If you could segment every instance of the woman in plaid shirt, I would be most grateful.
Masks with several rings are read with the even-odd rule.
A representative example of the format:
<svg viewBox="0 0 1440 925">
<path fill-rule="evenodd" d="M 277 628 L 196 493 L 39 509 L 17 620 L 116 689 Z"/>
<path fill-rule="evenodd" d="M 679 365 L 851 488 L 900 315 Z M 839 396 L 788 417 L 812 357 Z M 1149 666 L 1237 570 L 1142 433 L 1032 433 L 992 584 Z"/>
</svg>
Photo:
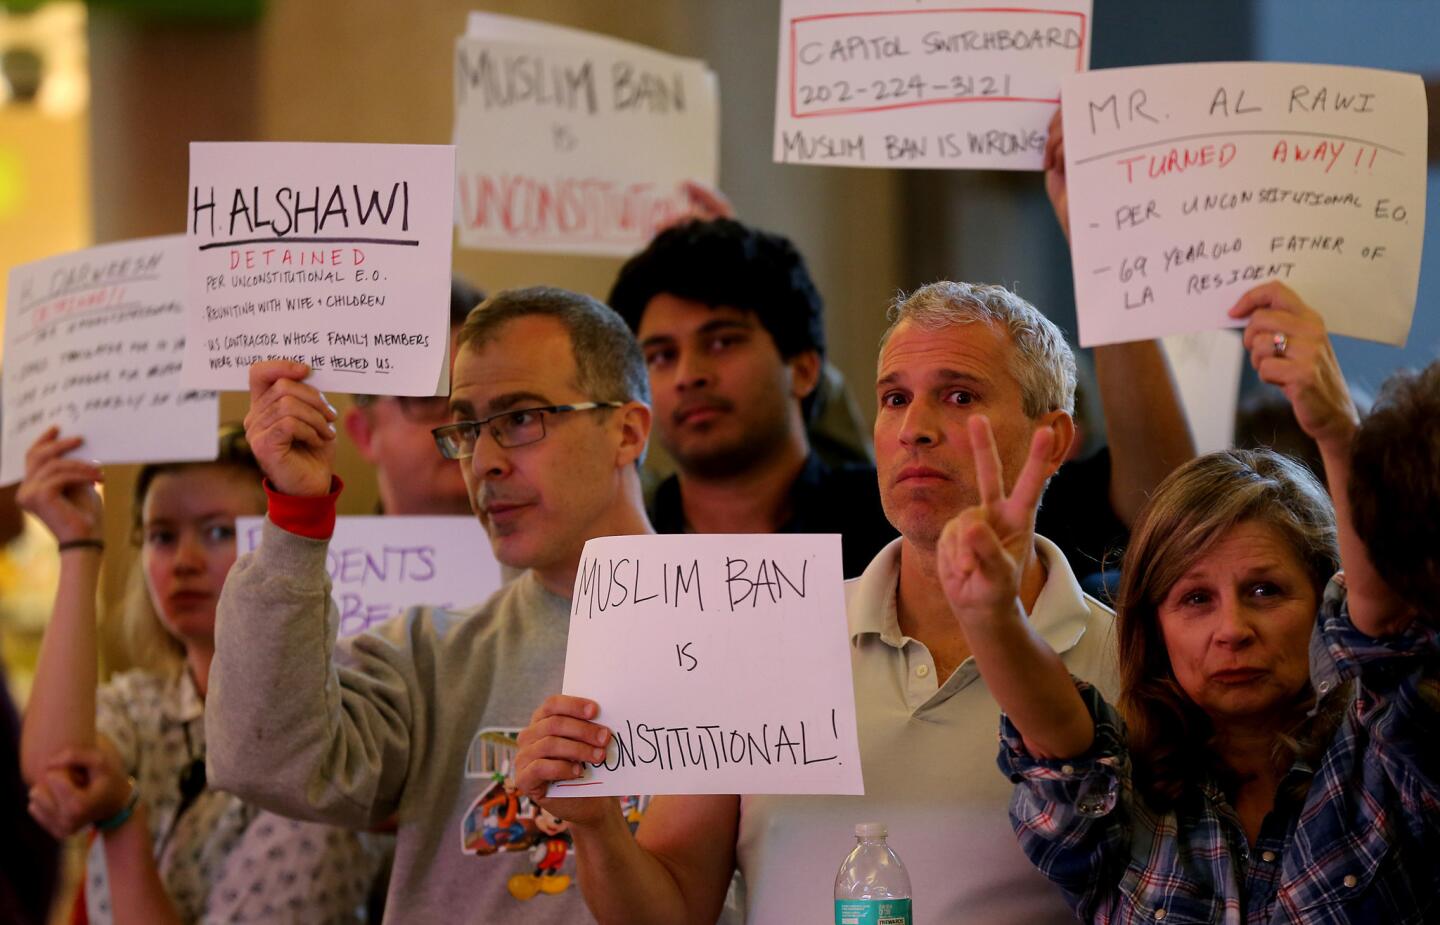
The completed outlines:
<svg viewBox="0 0 1440 925">
<path fill-rule="evenodd" d="M 1416 923 L 1440 921 L 1440 667 L 1440 633 L 1381 578 L 1350 522 L 1346 491 L 1357 418 L 1320 318 L 1284 285 L 1267 284 L 1242 296 L 1230 315 L 1249 319 L 1244 339 L 1261 379 L 1284 389 L 1304 430 L 1318 442 L 1340 518 L 1307 470 L 1271 451 L 1213 453 L 1179 469 L 1160 486 L 1135 526 L 1123 569 L 1117 628 L 1122 691 L 1117 709 L 1068 672 L 1043 640 L 1031 631 L 1016 600 L 1015 552 L 1029 542 L 1044 475 L 1044 431 L 1010 494 L 1005 495 L 987 424 L 979 418 L 970 426 L 983 502 L 948 525 L 940 544 L 941 581 L 988 685 L 1005 711 L 999 765 L 1017 784 L 1010 815 L 1022 846 L 1038 868 L 1061 888 L 1082 920 L 1110 923 Z M 1330 578 L 1340 558 L 1347 573 Z"/>
</svg>

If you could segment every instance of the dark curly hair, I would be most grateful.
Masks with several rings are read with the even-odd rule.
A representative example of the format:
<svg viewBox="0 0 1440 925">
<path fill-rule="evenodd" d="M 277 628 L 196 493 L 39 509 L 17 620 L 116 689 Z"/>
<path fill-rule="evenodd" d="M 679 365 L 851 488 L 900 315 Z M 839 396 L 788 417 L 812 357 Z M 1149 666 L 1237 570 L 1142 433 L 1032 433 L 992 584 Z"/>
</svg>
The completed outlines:
<svg viewBox="0 0 1440 925">
<path fill-rule="evenodd" d="M 753 312 L 785 360 L 812 350 L 824 358 L 823 302 L 803 258 L 789 239 L 730 219 L 694 220 L 681 223 L 658 234 L 645 249 L 628 260 L 621 269 L 607 301 L 636 333 L 648 303 L 657 295 L 668 294 L 714 307 L 727 306 Z M 802 403 L 808 417 L 814 392 Z"/>
<path fill-rule="evenodd" d="M 1352 470 L 1348 491 L 1354 525 L 1378 573 L 1403 600 L 1424 612 L 1433 612 L 1440 589 L 1440 555 L 1435 538 L 1436 525 L 1440 523 L 1440 361 L 1434 361 L 1421 372 L 1400 371 L 1387 380 L 1369 414 L 1363 419 L 1352 443 Z"/>
</svg>

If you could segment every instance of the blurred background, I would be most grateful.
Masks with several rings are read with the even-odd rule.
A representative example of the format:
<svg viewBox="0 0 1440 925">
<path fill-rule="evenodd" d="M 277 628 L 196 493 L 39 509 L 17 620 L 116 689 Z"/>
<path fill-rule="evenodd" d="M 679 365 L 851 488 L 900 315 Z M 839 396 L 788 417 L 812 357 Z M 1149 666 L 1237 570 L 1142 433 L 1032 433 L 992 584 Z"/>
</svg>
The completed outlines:
<svg viewBox="0 0 1440 925">
<path fill-rule="evenodd" d="M 831 359 L 843 371 L 865 415 L 873 418 L 875 399 L 869 387 L 886 305 L 897 292 L 941 277 L 1005 283 L 1039 306 L 1069 333 L 1075 330 L 1069 259 L 1036 173 L 906 171 L 780 166 L 770 160 L 780 0 L 533 0 L 501 2 L 358 0 L 24 0 L 0 0 L 0 298 L 10 266 L 97 243 L 183 231 L 190 140 L 256 140 L 448 143 L 452 132 L 452 50 L 469 10 L 481 9 L 593 30 L 706 60 L 719 76 L 721 107 L 721 186 L 745 221 L 791 236 L 806 255 L 826 300 Z M 1440 4 L 1431 0 L 1095 0 L 1092 68 L 1208 60 L 1275 60 L 1384 67 L 1424 75 L 1430 100 L 1430 213 L 1440 213 L 1437 195 Z M 0 554 L 0 647 L 15 697 L 21 702 L 53 589 L 54 556 L 32 528 Z M 1404 350 L 1339 338 L 1340 361 L 1356 387 L 1372 391 L 1394 367 L 1422 365 L 1440 354 L 1440 248 L 1430 222 L 1414 327 Z M 545 282 L 605 297 L 619 260 L 489 253 L 456 249 L 454 268 L 487 291 Z M 343 513 L 371 513 L 377 504 L 373 476 L 349 447 L 342 446 Z M 106 597 L 117 597 L 128 563 L 109 555 Z M 106 488 L 128 499 L 134 471 L 116 466 Z M 241 419 L 243 394 L 222 399 L 222 420 Z M 116 521 L 112 549 L 127 549 L 128 526 Z M 128 504 L 110 505 L 114 518 L 124 517 Z"/>
<path fill-rule="evenodd" d="M 805 253 L 826 300 L 830 351 L 867 416 L 875 412 L 870 380 L 885 307 L 895 293 L 941 277 L 1001 283 L 1018 290 L 1073 335 L 1075 318 L 1068 254 L 1049 209 L 1038 174 L 781 166 L 770 161 L 779 0 L 514 0 L 509 2 L 330 0 L 0 0 L 0 296 L 10 267 L 56 253 L 126 238 L 183 232 L 190 140 L 253 140 L 447 143 L 452 131 L 452 47 L 474 8 L 606 33 L 708 61 L 719 77 L 721 106 L 721 185 L 744 220 L 791 236 Z M 1095 0 L 1092 68 L 1210 60 L 1278 60 L 1384 67 L 1421 73 L 1430 91 L 1430 214 L 1437 210 L 1440 3 L 1411 0 L 1210 0 L 1206 3 Z M 486 290 L 546 282 L 604 297 L 620 263 L 616 259 L 493 253 L 455 249 L 454 268 Z M 50 558 L 22 539 L 0 565 L 0 640 L 22 697 L 28 644 L 39 637 L 34 615 L 48 609 Z M 1405 350 L 1339 338 L 1341 364 L 1360 391 L 1373 390 L 1394 367 L 1420 365 L 1440 353 L 1440 312 L 1434 311 L 1440 256 L 1430 222 L 1416 320 Z M 371 513 L 376 502 L 373 474 L 345 445 L 340 466 L 347 483 L 343 513 Z M 244 414 L 244 395 L 223 398 L 221 418 L 239 420 Z M 132 472 L 117 466 L 108 489 L 128 497 Z M 105 588 L 117 593 L 124 567 L 115 567 Z"/>
</svg>

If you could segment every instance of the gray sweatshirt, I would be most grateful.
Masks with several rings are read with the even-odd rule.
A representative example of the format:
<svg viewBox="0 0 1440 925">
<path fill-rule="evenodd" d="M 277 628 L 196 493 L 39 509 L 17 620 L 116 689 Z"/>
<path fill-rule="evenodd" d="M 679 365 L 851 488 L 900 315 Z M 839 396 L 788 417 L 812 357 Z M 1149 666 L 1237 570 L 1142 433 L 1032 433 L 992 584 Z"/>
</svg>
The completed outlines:
<svg viewBox="0 0 1440 925">
<path fill-rule="evenodd" d="M 508 792 L 506 776 L 515 753 L 514 736 L 545 697 L 561 690 L 570 601 L 550 593 L 527 571 L 477 608 L 459 613 L 418 607 L 361 635 L 336 642 L 338 621 L 326 569 L 327 543 L 290 534 L 266 520 L 260 548 L 238 559 L 225 584 L 217 612 L 216 649 L 205 708 L 210 784 L 277 813 L 352 827 L 371 827 L 395 816 L 398 822 L 396 855 L 385 915 L 386 922 L 523 922 L 529 924 L 592 922 L 575 883 L 574 857 L 565 825 Z"/>
</svg>

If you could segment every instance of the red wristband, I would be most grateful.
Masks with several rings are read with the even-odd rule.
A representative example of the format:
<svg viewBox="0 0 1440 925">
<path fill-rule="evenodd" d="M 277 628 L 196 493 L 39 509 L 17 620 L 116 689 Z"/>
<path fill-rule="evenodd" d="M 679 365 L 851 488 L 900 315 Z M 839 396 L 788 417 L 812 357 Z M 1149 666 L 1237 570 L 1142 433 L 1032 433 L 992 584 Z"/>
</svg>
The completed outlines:
<svg viewBox="0 0 1440 925">
<path fill-rule="evenodd" d="M 268 499 L 268 518 L 277 526 L 289 532 L 312 539 L 327 540 L 333 535 L 336 519 L 336 509 L 338 496 L 343 489 L 343 483 L 338 476 L 332 476 L 331 489 L 327 495 L 308 497 L 288 495 L 277 491 L 267 477 L 262 483 Z"/>
</svg>

